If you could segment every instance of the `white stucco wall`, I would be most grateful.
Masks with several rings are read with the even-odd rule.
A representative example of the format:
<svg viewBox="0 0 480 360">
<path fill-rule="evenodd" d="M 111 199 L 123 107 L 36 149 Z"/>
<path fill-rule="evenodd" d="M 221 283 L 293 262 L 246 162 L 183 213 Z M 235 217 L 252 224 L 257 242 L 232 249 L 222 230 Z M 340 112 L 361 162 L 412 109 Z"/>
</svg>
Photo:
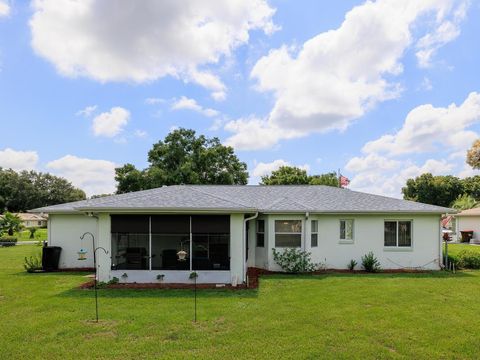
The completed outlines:
<svg viewBox="0 0 480 360">
<path fill-rule="evenodd" d="M 245 280 L 246 269 L 245 256 L 246 247 L 245 246 L 243 234 L 244 234 L 244 214 L 231 214 L 230 219 L 230 271 L 232 279 L 236 276 L 237 283 L 240 284 Z"/>
<path fill-rule="evenodd" d="M 312 260 L 317 263 L 323 263 L 327 268 L 340 269 L 345 269 L 351 259 L 356 260 L 360 269 L 361 256 L 372 251 L 381 263 L 383 269 L 398 269 L 404 267 L 420 267 L 435 270 L 440 268 L 440 235 L 439 222 L 440 216 L 434 215 L 418 215 L 398 216 L 386 214 L 379 215 L 311 215 L 306 222 L 305 216 L 268 215 L 269 240 L 268 255 L 268 269 L 277 271 L 282 269 L 273 261 L 272 249 L 275 239 L 274 220 L 301 219 L 303 232 L 302 241 L 302 248 L 312 253 Z M 395 220 L 412 220 L 412 248 L 384 248 L 384 220 Z M 339 223 L 340 219 L 354 219 L 354 240 L 350 243 L 340 241 Z M 310 248 L 310 220 L 318 220 L 318 247 Z"/>
<path fill-rule="evenodd" d="M 474 239 L 480 240 L 480 216 L 457 216 L 457 226 L 458 230 L 457 232 L 459 239 L 461 236 L 460 231 L 465 231 L 472 230 L 474 231 L 473 238 Z"/>
<path fill-rule="evenodd" d="M 93 268 L 92 242 L 90 236 L 86 236 L 82 242 L 79 237 L 86 232 L 92 232 L 97 238 L 97 223 L 95 218 L 89 217 L 82 214 L 76 215 L 51 214 L 48 221 L 48 244 L 51 246 L 60 246 L 62 250 L 60 257 L 59 268 Z M 87 256 L 87 260 L 82 261 L 78 259 L 78 251 L 83 247 L 88 251 Z"/>
</svg>

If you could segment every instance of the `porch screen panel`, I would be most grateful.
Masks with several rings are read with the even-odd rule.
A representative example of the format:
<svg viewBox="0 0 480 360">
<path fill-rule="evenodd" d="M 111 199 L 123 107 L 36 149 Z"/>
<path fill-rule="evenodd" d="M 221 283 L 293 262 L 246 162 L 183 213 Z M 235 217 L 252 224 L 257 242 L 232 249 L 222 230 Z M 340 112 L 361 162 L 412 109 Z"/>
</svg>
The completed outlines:
<svg viewBox="0 0 480 360">
<path fill-rule="evenodd" d="M 152 246 L 152 269 L 157 270 L 189 270 L 190 236 L 190 216 L 186 215 L 151 215 Z M 184 259 L 180 259 L 177 253 L 182 250 L 187 253 Z"/>
<path fill-rule="evenodd" d="M 192 264 L 193 270 L 230 270 L 230 215 L 192 215 Z"/>
<path fill-rule="evenodd" d="M 112 248 L 112 269 L 149 270 L 149 216 L 143 215 L 111 215 L 111 222 Z"/>
</svg>

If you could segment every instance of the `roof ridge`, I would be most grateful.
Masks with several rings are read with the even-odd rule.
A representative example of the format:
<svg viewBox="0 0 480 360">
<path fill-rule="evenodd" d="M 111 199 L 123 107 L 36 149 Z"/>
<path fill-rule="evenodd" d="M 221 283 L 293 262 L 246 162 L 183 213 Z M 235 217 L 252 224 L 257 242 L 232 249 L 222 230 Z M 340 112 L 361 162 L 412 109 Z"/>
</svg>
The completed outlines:
<svg viewBox="0 0 480 360">
<path fill-rule="evenodd" d="M 290 201 L 298 205 L 306 210 L 309 210 L 309 208 L 307 207 L 295 200 L 290 197 L 287 196 L 283 196 L 281 197 L 270 204 L 264 209 L 272 208 L 275 205 L 281 202 L 281 201 L 286 200 Z"/>
<path fill-rule="evenodd" d="M 214 198 L 220 199 L 237 205 L 240 205 L 247 208 L 252 208 L 252 207 L 247 205 L 240 202 L 234 201 L 230 199 L 225 198 L 220 196 L 211 194 L 207 192 L 202 191 L 192 186 L 192 190 Z"/>
</svg>

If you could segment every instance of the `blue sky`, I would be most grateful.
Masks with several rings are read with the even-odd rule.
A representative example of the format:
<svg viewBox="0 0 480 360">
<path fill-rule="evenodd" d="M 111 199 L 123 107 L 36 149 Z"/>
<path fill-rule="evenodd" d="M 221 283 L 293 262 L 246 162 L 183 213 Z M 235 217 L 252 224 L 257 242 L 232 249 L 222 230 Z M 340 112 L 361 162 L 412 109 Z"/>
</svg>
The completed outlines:
<svg viewBox="0 0 480 360">
<path fill-rule="evenodd" d="M 340 170 L 351 179 L 351 189 L 399 197 L 406 179 L 427 171 L 464 177 L 478 173 L 465 165 L 465 151 L 478 136 L 480 117 L 480 41 L 480 5 L 478 1 L 447 0 L 403 1 L 316 1 L 258 0 L 204 1 L 84 2 L 80 4 L 67 0 L 46 0 L 40 1 L 0 0 L 0 167 L 46 171 L 65 177 L 91 194 L 115 191 L 113 168 L 128 162 L 145 168 L 148 149 L 175 127 L 194 128 L 198 133 L 217 137 L 235 148 L 238 155 L 248 165 L 251 183 L 257 183 L 260 177 L 284 164 L 302 166 L 312 174 Z"/>
</svg>

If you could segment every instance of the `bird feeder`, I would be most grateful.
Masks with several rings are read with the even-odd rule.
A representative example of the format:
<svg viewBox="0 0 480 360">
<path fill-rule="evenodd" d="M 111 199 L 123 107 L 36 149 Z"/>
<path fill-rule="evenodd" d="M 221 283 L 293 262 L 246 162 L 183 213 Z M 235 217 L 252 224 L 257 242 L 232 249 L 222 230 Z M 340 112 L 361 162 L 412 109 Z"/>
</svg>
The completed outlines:
<svg viewBox="0 0 480 360">
<path fill-rule="evenodd" d="M 184 261 L 186 260 L 187 252 L 183 250 L 179 250 L 181 251 L 177 252 L 178 260 L 180 261 Z"/>
<path fill-rule="evenodd" d="M 82 248 L 77 252 L 78 256 L 78 260 L 82 260 L 81 261 L 88 259 L 86 258 L 87 250 L 83 248 Z"/>
</svg>

